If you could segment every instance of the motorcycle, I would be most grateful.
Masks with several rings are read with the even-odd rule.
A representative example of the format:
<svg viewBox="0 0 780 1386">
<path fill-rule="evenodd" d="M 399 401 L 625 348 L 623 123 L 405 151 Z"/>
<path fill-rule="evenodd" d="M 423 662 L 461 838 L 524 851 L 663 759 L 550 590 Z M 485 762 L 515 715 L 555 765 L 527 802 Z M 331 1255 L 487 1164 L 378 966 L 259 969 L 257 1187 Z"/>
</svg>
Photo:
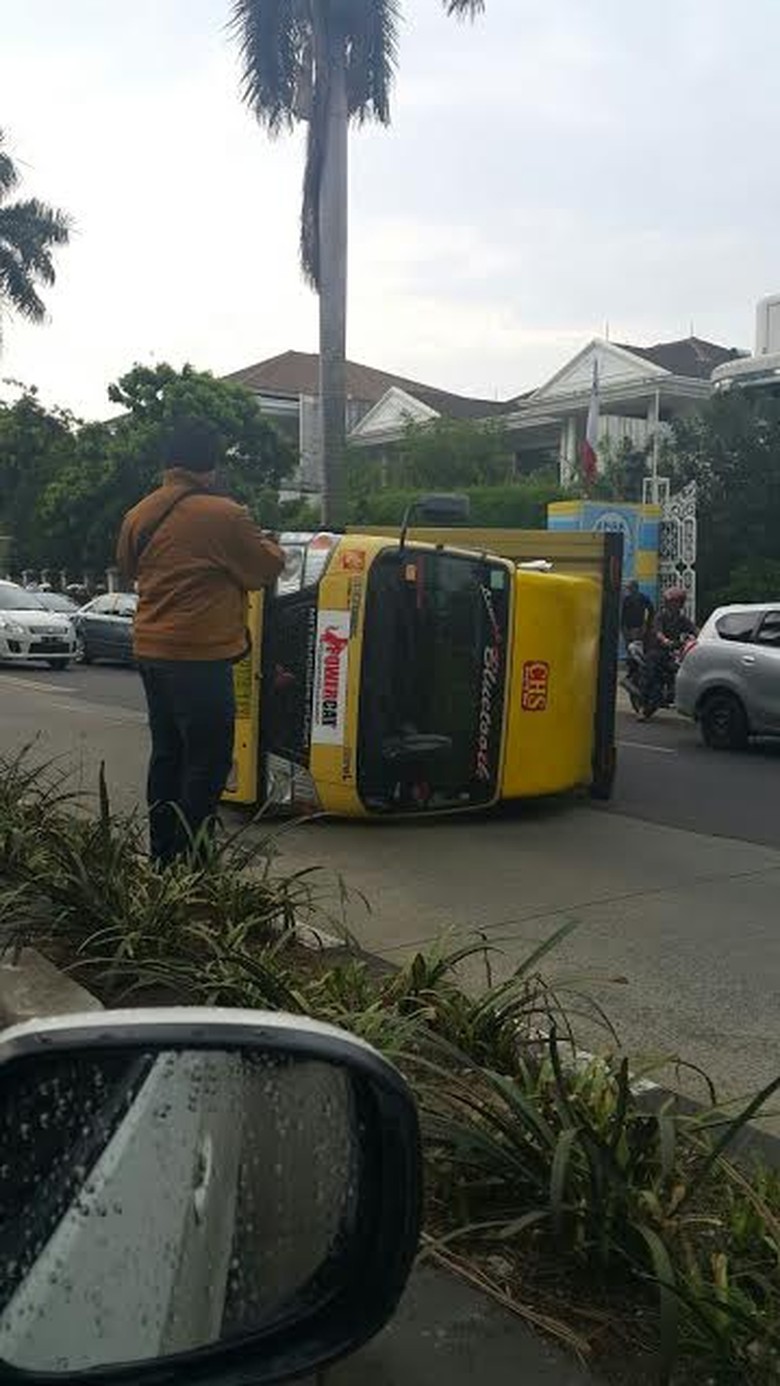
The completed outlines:
<svg viewBox="0 0 780 1386">
<path fill-rule="evenodd" d="M 627 649 L 626 672 L 620 684 L 628 694 L 634 712 L 648 721 L 659 709 L 674 707 L 677 672 L 684 659 L 696 642 L 695 636 L 686 636 L 676 645 L 671 645 L 660 651 L 657 661 L 649 658 L 642 641 L 631 641 Z"/>
</svg>

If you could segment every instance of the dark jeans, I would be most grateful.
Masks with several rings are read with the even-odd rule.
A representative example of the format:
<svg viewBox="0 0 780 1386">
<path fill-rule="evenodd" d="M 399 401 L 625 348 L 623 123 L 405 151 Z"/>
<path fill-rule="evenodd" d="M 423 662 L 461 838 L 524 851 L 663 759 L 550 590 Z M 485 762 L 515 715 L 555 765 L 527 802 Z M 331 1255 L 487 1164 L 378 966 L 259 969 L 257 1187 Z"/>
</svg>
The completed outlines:
<svg viewBox="0 0 780 1386">
<path fill-rule="evenodd" d="M 150 848 L 153 859 L 164 865 L 188 853 L 199 834 L 213 830 L 216 812 L 232 767 L 235 708 L 232 663 L 225 661 L 140 660 L 139 665 L 147 700 L 152 747 L 147 786 L 150 828 Z"/>
</svg>

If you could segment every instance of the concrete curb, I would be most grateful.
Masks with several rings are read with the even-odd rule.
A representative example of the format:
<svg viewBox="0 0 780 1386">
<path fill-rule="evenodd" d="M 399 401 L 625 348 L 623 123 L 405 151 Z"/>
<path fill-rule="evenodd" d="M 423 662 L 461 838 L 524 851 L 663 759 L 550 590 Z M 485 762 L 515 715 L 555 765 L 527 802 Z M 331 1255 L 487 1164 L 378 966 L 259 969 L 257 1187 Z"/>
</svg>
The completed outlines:
<svg viewBox="0 0 780 1386">
<path fill-rule="evenodd" d="M 40 1017 L 103 1010 L 102 1003 L 84 988 L 70 978 L 35 949 L 27 946 L 16 957 L 9 952 L 0 958 L 0 1028 L 22 1023 Z"/>
<path fill-rule="evenodd" d="M 102 1003 L 88 991 L 65 974 L 34 948 L 24 948 L 18 957 L 0 956 L 0 1029 L 46 1015 L 70 1014 L 103 1010 Z M 355 956 L 377 975 L 398 973 L 400 967 L 377 954 L 356 950 L 340 939 L 308 924 L 298 924 L 295 936 L 302 947 L 322 955 Z M 707 1110 L 706 1105 L 647 1079 L 641 1079 L 631 1086 L 639 1105 L 653 1113 L 669 1102 L 675 1114 L 696 1115 Z M 780 1169 L 780 1138 L 750 1124 L 735 1140 L 729 1152 L 744 1160 L 758 1160 L 774 1169 Z M 577 1053 L 576 1061 L 586 1064 L 597 1057 L 584 1050 Z"/>
</svg>

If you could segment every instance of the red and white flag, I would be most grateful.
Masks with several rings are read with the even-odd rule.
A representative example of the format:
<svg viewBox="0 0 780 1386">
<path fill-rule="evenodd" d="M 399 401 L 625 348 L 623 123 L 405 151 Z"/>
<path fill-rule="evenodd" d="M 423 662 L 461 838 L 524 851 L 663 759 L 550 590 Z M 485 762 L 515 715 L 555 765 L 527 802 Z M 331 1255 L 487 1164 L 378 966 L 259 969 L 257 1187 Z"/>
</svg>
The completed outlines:
<svg viewBox="0 0 780 1386">
<path fill-rule="evenodd" d="M 598 461 L 597 457 L 599 425 L 599 391 L 598 360 L 594 357 L 592 387 L 587 419 L 586 432 L 581 455 L 583 476 L 586 484 L 590 484 L 596 479 L 598 471 Z"/>
</svg>

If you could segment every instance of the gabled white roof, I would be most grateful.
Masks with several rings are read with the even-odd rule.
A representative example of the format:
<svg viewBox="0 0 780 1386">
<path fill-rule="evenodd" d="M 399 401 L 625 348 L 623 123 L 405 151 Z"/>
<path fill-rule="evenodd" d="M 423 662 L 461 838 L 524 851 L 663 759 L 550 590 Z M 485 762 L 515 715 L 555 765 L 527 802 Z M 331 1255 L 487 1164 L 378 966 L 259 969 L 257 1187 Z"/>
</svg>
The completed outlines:
<svg viewBox="0 0 780 1386">
<path fill-rule="evenodd" d="M 425 404 L 403 389 L 393 386 L 386 393 L 363 417 L 352 431 L 350 436 L 367 438 L 403 428 L 408 422 L 421 423 L 428 422 L 440 417 L 437 411 Z"/>
<path fill-rule="evenodd" d="M 534 402 L 553 401 L 558 397 L 584 393 L 591 389 L 594 357 L 598 360 L 599 382 L 601 386 L 638 381 L 656 377 L 660 379 L 668 377 L 670 373 L 663 368 L 615 344 L 597 338 L 592 341 L 563 366 L 553 377 L 535 391 L 529 399 Z"/>
</svg>

